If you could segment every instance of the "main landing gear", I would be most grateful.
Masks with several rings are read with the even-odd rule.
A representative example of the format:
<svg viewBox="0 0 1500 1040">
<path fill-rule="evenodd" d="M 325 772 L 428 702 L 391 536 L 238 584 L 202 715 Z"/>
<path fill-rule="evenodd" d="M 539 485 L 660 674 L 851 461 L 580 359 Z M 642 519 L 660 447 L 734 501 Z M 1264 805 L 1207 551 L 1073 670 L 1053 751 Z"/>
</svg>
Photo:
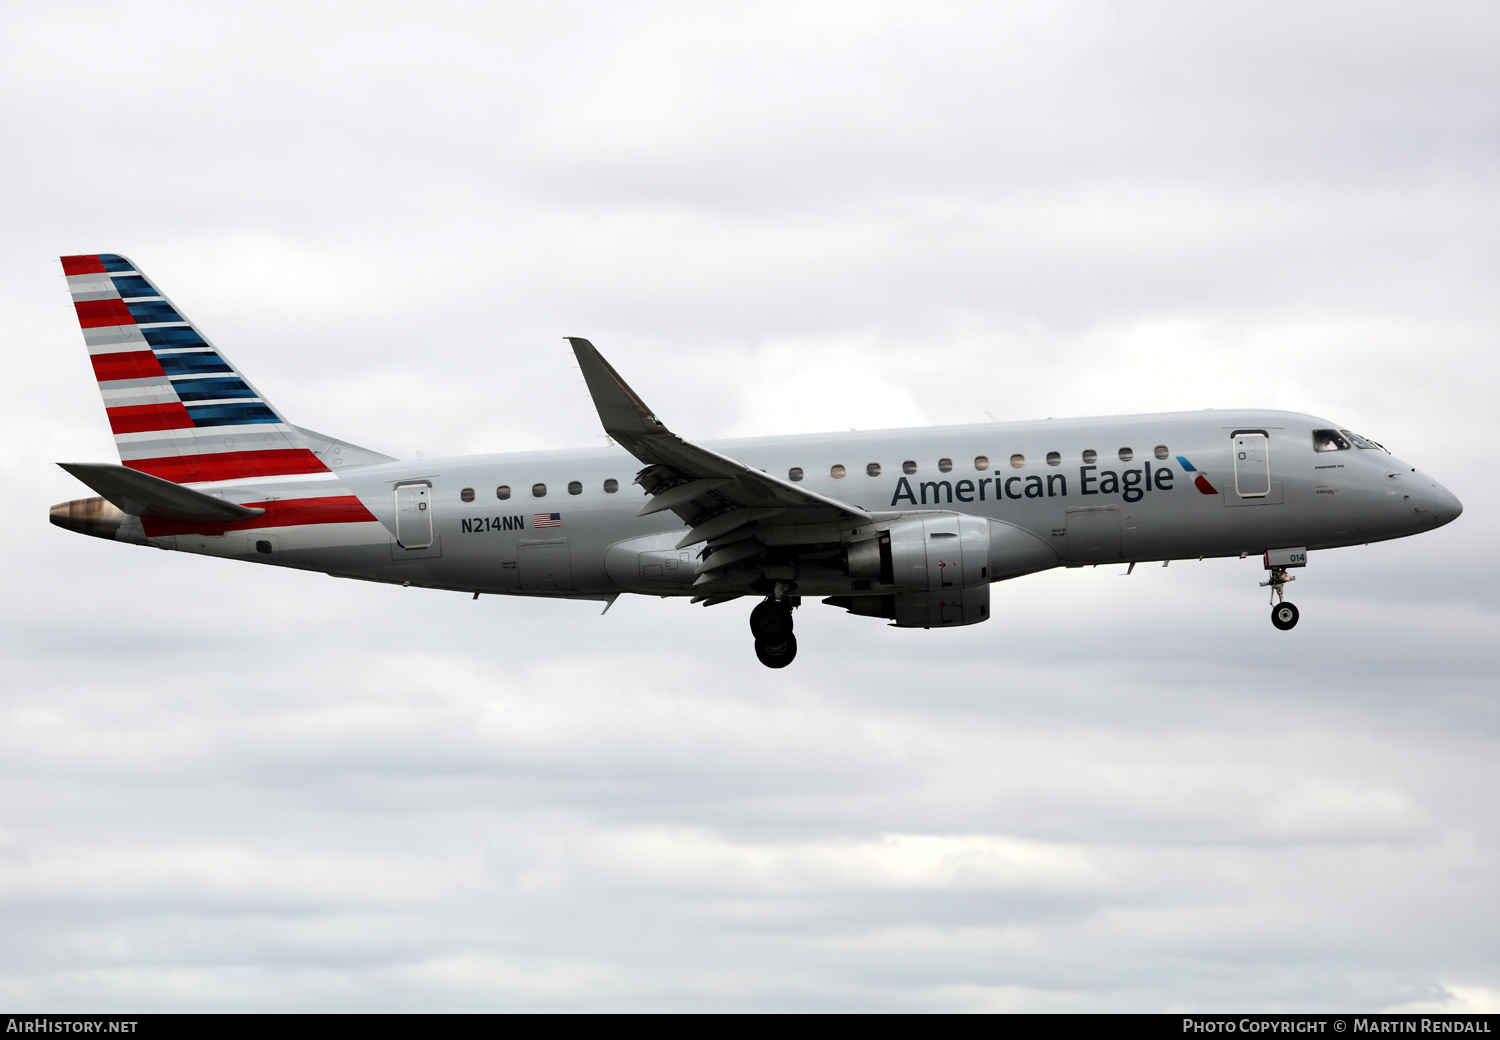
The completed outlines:
<svg viewBox="0 0 1500 1040">
<path fill-rule="evenodd" d="M 1260 583 L 1262 588 L 1269 586 L 1272 590 L 1273 609 L 1271 615 L 1272 624 L 1279 630 L 1288 631 L 1295 627 L 1299 619 L 1300 614 L 1295 604 L 1283 601 L 1285 585 L 1296 577 L 1288 575 L 1286 567 L 1275 566 L 1270 568 L 1271 572 L 1270 580 Z"/>
<path fill-rule="evenodd" d="M 783 668 L 792 662 L 797 652 L 797 644 L 793 631 L 792 613 L 785 596 L 768 598 L 756 606 L 750 614 L 750 626 L 755 638 L 755 654 L 762 664 L 771 668 Z"/>
</svg>

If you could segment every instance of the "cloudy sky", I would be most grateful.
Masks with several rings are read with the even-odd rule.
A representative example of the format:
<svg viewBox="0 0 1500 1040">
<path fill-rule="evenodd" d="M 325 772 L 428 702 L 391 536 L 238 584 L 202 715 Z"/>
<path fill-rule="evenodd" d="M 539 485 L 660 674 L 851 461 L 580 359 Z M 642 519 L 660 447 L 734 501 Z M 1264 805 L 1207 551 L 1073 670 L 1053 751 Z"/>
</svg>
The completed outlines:
<svg viewBox="0 0 1500 1040">
<path fill-rule="evenodd" d="M 802 3 L 788 4 L 6 4 L 0 15 L 4 345 L 4 593 L 0 608 L 0 1004 L 31 1009 L 1500 1009 L 1500 530 L 1494 464 L 1500 290 L 1500 12 L 1490 3 Z M 116 459 L 55 257 L 102 250 L 132 255 L 296 422 L 402 457 L 599 444 L 600 429 L 562 336 L 589 335 L 674 428 L 693 438 L 1244 405 L 1308 410 L 1381 440 L 1465 501 L 1462 520 L 1424 538 L 1317 554 L 1294 588 L 1302 624 L 1274 632 L 1255 560 L 1059 571 L 996 587 L 992 621 L 955 632 L 898 631 L 816 605 L 799 613 L 800 659 L 781 673 L 752 660 L 743 609 L 626 598 L 613 608 L 404 590 L 108 544 L 49 527 L 46 507 L 87 492 L 51 463 Z"/>
</svg>

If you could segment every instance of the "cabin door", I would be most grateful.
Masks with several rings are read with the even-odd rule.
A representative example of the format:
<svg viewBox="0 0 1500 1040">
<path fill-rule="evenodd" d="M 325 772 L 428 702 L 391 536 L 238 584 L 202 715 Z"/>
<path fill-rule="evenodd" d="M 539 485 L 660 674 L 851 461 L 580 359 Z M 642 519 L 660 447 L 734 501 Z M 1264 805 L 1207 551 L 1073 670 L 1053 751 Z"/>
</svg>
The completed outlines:
<svg viewBox="0 0 1500 1040">
<path fill-rule="evenodd" d="M 1240 497 L 1264 497 L 1270 493 L 1268 438 L 1266 434 L 1257 432 L 1239 432 L 1232 437 L 1233 447 L 1236 490 Z"/>
<path fill-rule="evenodd" d="M 411 550 L 427 548 L 433 543 L 433 531 L 430 486 L 424 483 L 399 486 L 395 489 L 397 517 L 397 542 L 405 549 Z"/>
</svg>

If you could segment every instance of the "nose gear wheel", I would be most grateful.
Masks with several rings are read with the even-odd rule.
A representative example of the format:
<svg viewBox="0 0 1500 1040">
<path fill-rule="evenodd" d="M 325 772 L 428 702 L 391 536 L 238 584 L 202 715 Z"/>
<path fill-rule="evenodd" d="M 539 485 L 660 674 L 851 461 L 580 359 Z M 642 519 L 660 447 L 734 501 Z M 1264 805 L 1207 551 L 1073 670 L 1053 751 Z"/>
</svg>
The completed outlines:
<svg viewBox="0 0 1500 1040">
<path fill-rule="evenodd" d="M 1295 575 L 1288 575 L 1286 567 L 1271 567 L 1271 578 L 1267 581 L 1260 583 L 1261 587 L 1270 587 L 1273 606 L 1271 618 L 1273 624 L 1278 630 L 1287 631 L 1295 627 L 1299 619 L 1300 613 L 1295 605 L 1284 601 L 1285 586 L 1288 582 L 1296 580 Z"/>
</svg>

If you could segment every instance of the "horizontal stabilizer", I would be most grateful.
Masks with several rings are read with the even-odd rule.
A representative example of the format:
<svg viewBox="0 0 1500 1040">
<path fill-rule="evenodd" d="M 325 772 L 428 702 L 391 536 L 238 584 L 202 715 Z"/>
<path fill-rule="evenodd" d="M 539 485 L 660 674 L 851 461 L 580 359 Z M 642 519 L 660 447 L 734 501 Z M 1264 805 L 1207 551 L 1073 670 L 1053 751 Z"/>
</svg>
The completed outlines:
<svg viewBox="0 0 1500 1040">
<path fill-rule="evenodd" d="M 100 464 L 58 463 L 60 467 L 79 479 L 127 514 L 188 522 L 231 522 L 263 515 L 264 509 L 245 506 L 206 494 L 155 476 L 119 465 Z"/>
</svg>

